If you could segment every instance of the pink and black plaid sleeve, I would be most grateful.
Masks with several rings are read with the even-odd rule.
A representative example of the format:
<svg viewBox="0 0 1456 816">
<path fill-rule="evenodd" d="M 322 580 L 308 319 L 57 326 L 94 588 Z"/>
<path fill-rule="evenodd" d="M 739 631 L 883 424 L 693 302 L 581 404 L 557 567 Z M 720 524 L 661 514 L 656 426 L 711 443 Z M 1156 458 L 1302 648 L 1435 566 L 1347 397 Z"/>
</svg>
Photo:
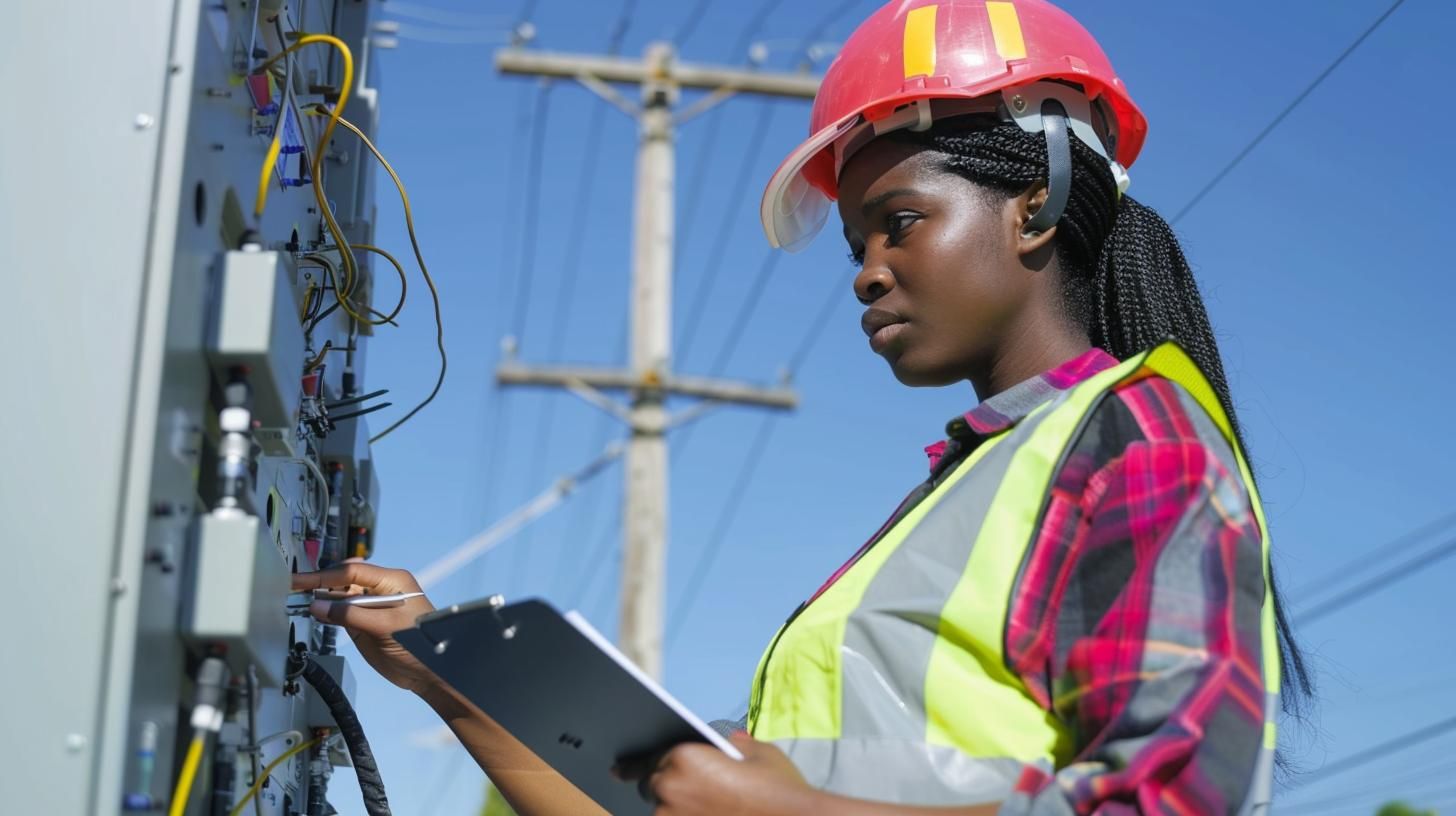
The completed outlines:
<svg viewBox="0 0 1456 816">
<path fill-rule="evenodd" d="M 1252 784 L 1263 730 L 1260 613 L 1264 590 L 1260 533 L 1232 451 L 1203 411 L 1181 387 L 1158 376 L 1124 385 L 1098 408 L 1057 477 L 1041 528 L 1019 578 L 1007 631 L 1007 657 L 1038 701 L 1068 725 L 1076 737 L 1074 761 L 1055 772 L 1029 767 L 1001 812 L 1011 814 L 1205 814 L 1237 811 Z"/>
</svg>

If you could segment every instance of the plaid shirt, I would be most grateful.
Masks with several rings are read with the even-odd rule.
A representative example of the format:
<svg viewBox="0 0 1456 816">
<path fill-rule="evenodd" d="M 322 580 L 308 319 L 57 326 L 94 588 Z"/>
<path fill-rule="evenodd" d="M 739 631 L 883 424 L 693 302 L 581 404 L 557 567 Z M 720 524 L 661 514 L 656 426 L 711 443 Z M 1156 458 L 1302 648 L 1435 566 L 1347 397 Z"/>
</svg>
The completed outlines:
<svg viewBox="0 0 1456 816">
<path fill-rule="evenodd" d="M 1037 702 L 1050 710 L 1073 732 L 1077 755 L 1054 774 L 1029 766 L 1001 812 L 1019 814 L 1225 813 L 1238 809 L 1252 783 L 1263 730 L 1260 611 L 1264 596 L 1261 538 L 1231 447 L 1201 438 L 1176 383 L 1153 375 L 1122 385 L 1096 409 L 1054 480 L 1040 531 L 1029 550 L 1012 598 L 1005 645 L 1006 658 Z M 991 398 L 949 425 L 954 455 L 1011 426 L 1058 393 L 1117 363 L 1110 355 L 1096 349 Z M 948 448 L 943 441 L 927 448 L 933 471 Z"/>
</svg>

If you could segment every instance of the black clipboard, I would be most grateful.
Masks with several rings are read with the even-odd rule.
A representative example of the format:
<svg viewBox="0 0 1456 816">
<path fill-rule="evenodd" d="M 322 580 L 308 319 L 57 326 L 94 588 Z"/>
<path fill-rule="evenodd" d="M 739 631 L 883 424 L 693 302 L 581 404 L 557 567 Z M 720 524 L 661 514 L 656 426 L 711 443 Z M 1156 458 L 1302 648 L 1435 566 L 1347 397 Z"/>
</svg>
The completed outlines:
<svg viewBox="0 0 1456 816">
<path fill-rule="evenodd" d="M 650 815 L 654 807 L 642 798 L 635 783 L 618 780 L 609 771 L 619 758 L 653 753 L 683 742 L 709 743 L 741 760 L 741 753 L 616 650 L 610 642 L 574 611 L 563 614 L 543 600 L 533 599 L 507 604 L 497 596 L 421 616 L 414 627 L 393 634 L 402 646 L 606 810 L 620 816 Z"/>
</svg>

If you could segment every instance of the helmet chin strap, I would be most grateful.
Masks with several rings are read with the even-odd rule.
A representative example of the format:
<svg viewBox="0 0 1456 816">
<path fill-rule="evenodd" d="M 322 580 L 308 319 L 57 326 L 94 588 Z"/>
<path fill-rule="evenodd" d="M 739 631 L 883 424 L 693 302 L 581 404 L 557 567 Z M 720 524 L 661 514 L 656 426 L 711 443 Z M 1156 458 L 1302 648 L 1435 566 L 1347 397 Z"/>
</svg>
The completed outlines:
<svg viewBox="0 0 1456 816">
<path fill-rule="evenodd" d="M 1038 235 L 1055 226 L 1064 212 L 1069 199 L 1072 182 L 1072 162 L 1068 118 L 1066 108 L 1057 99 L 1045 99 L 1041 109 L 1043 130 L 1046 139 L 1048 158 L 1047 196 L 1043 204 L 1024 226 L 1022 234 L 1028 237 Z"/>
</svg>

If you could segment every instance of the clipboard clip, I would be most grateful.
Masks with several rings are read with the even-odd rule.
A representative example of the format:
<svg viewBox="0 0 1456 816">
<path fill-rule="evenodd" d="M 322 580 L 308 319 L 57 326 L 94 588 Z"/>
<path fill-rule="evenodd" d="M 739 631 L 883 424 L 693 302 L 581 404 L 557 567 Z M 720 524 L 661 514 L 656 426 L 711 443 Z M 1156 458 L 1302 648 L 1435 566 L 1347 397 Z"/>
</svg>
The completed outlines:
<svg viewBox="0 0 1456 816">
<path fill-rule="evenodd" d="M 497 594 L 491 596 L 487 599 L 487 603 L 491 610 L 493 616 L 497 622 L 501 629 L 501 635 L 503 639 L 508 640 L 513 639 L 518 630 L 517 624 L 509 624 L 502 618 L 500 611 L 506 603 L 503 595 Z"/>
</svg>

